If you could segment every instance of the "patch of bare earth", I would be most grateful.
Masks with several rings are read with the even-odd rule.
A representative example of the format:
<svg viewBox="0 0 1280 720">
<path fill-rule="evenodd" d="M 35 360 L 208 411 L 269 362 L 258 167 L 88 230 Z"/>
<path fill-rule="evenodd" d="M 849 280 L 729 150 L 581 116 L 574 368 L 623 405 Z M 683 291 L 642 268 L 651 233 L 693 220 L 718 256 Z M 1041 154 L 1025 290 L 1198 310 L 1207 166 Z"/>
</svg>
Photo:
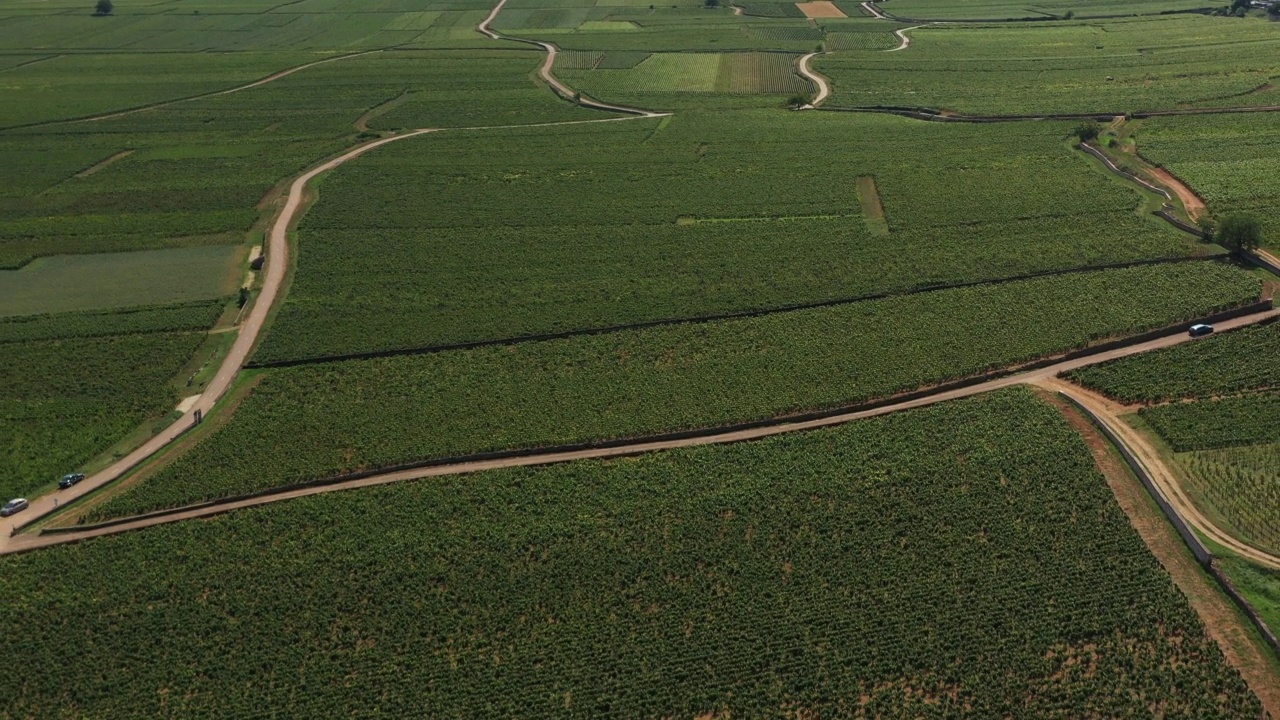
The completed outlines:
<svg viewBox="0 0 1280 720">
<path fill-rule="evenodd" d="M 874 178 L 870 176 L 863 176 L 856 179 L 856 190 L 868 229 L 873 235 L 887 235 L 889 230 L 883 207 Z"/>
<path fill-rule="evenodd" d="M 1152 175 L 1176 194 L 1182 202 L 1190 218 L 1194 221 L 1204 215 L 1206 207 L 1203 201 L 1189 188 L 1166 170 L 1157 167 L 1151 169 Z"/>
<path fill-rule="evenodd" d="M 825 0 L 814 0 L 814 1 L 794 4 L 807 18 L 844 18 L 848 16 L 832 2 Z"/>
<path fill-rule="evenodd" d="M 1138 480 L 1132 476 L 1122 459 L 1092 423 L 1055 392 L 1037 391 L 1043 399 L 1057 407 L 1067 421 L 1080 433 L 1119 504 L 1148 548 L 1163 566 L 1186 597 L 1228 660 L 1235 666 L 1271 716 L 1280 718 L 1280 680 L 1272 673 L 1263 649 L 1256 644 L 1235 607 L 1223 596 L 1184 546 L 1173 528 L 1162 515 Z"/>
</svg>

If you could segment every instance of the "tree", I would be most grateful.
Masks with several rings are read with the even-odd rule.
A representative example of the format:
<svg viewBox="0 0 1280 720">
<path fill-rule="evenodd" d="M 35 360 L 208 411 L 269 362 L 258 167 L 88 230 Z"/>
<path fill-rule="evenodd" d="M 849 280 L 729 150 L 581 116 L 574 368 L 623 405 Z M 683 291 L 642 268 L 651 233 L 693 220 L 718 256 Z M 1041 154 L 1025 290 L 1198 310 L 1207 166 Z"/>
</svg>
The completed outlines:
<svg viewBox="0 0 1280 720">
<path fill-rule="evenodd" d="M 112 0 L 97 0 L 94 14 L 98 16 L 104 16 L 111 15 L 114 8 Z"/>
<path fill-rule="evenodd" d="M 1217 222 L 1211 217 L 1206 215 L 1200 218 L 1197 223 L 1200 229 L 1204 234 L 1204 239 L 1209 242 L 1213 242 L 1215 238 L 1217 230 Z"/>
<path fill-rule="evenodd" d="M 1257 248 L 1261 239 L 1261 223 L 1255 216 L 1243 213 L 1235 213 L 1224 218 L 1219 225 L 1215 233 L 1217 243 L 1233 251 L 1250 250 Z"/>
<path fill-rule="evenodd" d="M 1080 142 L 1087 142 L 1096 138 L 1101 132 L 1101 126 L 1095 121 L 1090 120 L 1077 125 L 1073 132 Z"/>
</svg>

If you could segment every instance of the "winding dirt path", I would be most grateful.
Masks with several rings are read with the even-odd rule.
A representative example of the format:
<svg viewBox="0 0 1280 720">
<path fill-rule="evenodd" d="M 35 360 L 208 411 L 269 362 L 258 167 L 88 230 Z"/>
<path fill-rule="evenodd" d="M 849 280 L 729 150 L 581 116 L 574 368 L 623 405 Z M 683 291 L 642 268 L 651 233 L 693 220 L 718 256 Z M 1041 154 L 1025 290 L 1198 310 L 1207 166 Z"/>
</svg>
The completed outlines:
<svg viewBox="0 0 1280 720">
<path fill-rule="evenodd" d="M 500 0 L 485 19 L 477 26 L 477 30 L 491 39 L 502 40 L 534 45 L 543 49 L 547 53 L 539 72 L 540 77 L 562 98 L 588 108 L 606 111 L 646 117 L 662 117 L 670 114 L 639 108 L 602 102 L 582 97 L 554 76 L 553 68 L 559 49 L 552 43 L 538 40 L 509 36 L 491 28 L 492 23 L 504 7 L 508 0 Z"/>
<path fill-rule="evenodd" d="M 1064 361 L 1033 371 L 1017 373 L 964 388 L 948 390 L 886 406 L 811 420 L 732 431 L 709 430 L 704 434 L 672 440 L 641 441 L 619 446 L 550 453 L 533 450 L 524 455 L 394 471 L 353 480 L 284 491 L 232 502 L 194 506 L 105 527 L 41 535 L 29 534 L 10 537 L 0 534 L 0 554 L 20 552 L 179 521 L 216 515 L 238 509 L 314 495 L 405 481 L 498 469 L 544 465 L 578 460 L 612 458 L 670 449 L 738 442 L 844 424 L 852 421 L 894 413 L 1022 384 L 1049 384 L 1056 374 L 1118 358 L 1177 345 L 1192 340 L 1186 333 L 1179 332 L 1158 339 L 1081 358 Z M 1280 308 L 1217 323 L 1218 330 L 1228 330 L 1253 324 L 1280 315 Z M 404 135 L 363 146 L 328 164 L 333 167 L 378 145 L 409 137 Z M 305 182 L 301 177 L 292 187 L 300 198 Z M 85 489 L 97 476 L 76 486 Z M 303 177 L 308 179 L 324 170 L 318 169 Z M 278 223 L 282 235 L 288 223 Z M 286 263 L 279 262 L 267 267 L 283 267 Z"/>
<path fill-rule="evenodd" d="M 886 52 L 894 52 L 907 49 L 911 44 L 911 39 L 905 33 L 909 31 L 925 27 L 932 23 L 928 23 L 895 30 L 894 33 L 900 40 L 900 44 L 896 47 L 885 51 Z"/>
<path fill-rule="evenodd" d="M 1155 447 L 1140 433 L 1123 421 L 1116 412 L 1114 404 L 1098 395 L 1060 379 L 1050 377 L 1035 383 L 1048 389 L 1063 392 L 1091 410 L 1122 442 L 1148 473 L 1160 491 L 1181 517 L 1198 532 L 1239 555 L 1268 568 L 1280 569 L 1280 557 L 1258 549 L 1239 540 L 1216 525 L 1199 510 L 1185 492 L 1171 469 L 1164 463 Z"/>
<path fill-rule="evenodd" d="M 1163 168 L 1157 167 L 1151 167 L 1150 172 L 1158 181 L 1170 189 L 1181 201 L 1191 221 L 1195 221 L 1205 214 L 1206 206 L 1202 199 L 1184 183 Z"/>
<path fill-rule="evenodd" d="M 817 93 L 811 102 L 799 109 L 814 109 L 830 95 L 830 86 L 826 79 L 812 70 L 809 65 L 811 59 L 817 55 L 825 53 L 812 52 L 799 58 L 797 65 L 797 69 L 800 75 L 814 84 L 817 88 Z"/>
<path fill-rule="evenodd" d="M 223 96 L 262 86 L 306 69 L 325 64 L 385 51 L 382 49 L 376 49 L 323 59 L 277 72 L 255 81 L 227 89 L 150 104 L 125 110 L 98 115 L 62 120 L 44 121 L 4 127 L 5 130 L 24 128 L 57 126 L 85 122 L 93 122 L 124 117 L 143 112 L 201 99 Z"/>
</svg>

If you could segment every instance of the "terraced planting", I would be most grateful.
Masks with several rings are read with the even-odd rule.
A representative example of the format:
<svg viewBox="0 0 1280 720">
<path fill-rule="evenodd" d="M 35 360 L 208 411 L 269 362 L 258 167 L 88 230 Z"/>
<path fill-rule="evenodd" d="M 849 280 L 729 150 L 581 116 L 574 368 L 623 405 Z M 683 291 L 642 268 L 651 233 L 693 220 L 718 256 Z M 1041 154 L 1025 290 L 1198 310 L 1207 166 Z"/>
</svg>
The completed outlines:
<svg viewBox="0 0 1280 720">
<path fill-rule="evenodd" d="M 1254 299 L 1259 281 L 1240 271 L 1208 262 L 1098 272 L 944 291 L 724 322 L 671 326 L 562 340 L 373 360 L 326 363 L 272 371 L 262 376 L 229 423 L 140 483 L 90 511 L 93 520 L 128 515 L 356 471 L 481 452 L 623 438 L 741 422 L 854 403 L 1007 366 L 1086 345 L 1091 341 L 1163 325 Z"/>
<path fill-rule="evenodd" d="M 1280 324 L 1272 323 L 1208 337 L 1196 342 L 1073 371 L 1068 377 L 1073 381 L 1126 403 L 1155 403 L 1179 399 L 1204 398 L 1272 388 L 1280 384 Z"/>
<path fill-rule="evenodd" d="M 375 152 L 329 176 L 299 231 L 298 273 L 255 362 L 270 363 L 446 345 L 853 299 L 951 284 L 1217 252 L 1164 224 L 1135 214 L 1140 196 L 1076 158 L 1059 140 L 1067 125 L 945 127 L 890 117 L 805 113 L 736 112 L 578 126 L 433 135 Z M 874 175 L 890 233 L 877 235 L 866 228 L 855 178 Z"/>
<path fill-rule="evenodd" d="M 858 424 L 761 442 L 462 477 L 327 495 L 0 559 L 0 594 L 26 601 L 0 604 L 0 623 L 31 631 L 4 636 L 4 650 L 16 658 L 9 705 L 17 714 L 224 714 L 268 706 L 297 714 L 566 717 L 757 716 L 796 706 L 820 713 L 860 712 L 884 717 L 1144 715 L 1157 704 L 1168 717 L 1256 718 L 1262 709 L 1117 506 L 1081 440 L 1054 410 L 1014 391 Z M 55 665 L 80 681 L 69 687 L 44 669 Z"/>
</svg>

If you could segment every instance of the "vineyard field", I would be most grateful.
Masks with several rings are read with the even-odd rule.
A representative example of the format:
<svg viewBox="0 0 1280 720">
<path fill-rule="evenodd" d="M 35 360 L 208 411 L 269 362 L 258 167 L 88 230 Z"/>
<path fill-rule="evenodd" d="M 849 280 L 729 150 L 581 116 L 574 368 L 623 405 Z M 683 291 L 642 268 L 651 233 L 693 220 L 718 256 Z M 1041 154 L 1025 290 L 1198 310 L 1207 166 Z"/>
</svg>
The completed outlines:
<svg viewBox="0 0 1280 720">
<path fill-rule="evenodd" d="M 96 519 L 133 514 L 368 469 L 495 450 L 549 446 L 715 426 L 849 404 L 983 372 L 1083 346 L 1091 341 L 1158 327 L 1254 299 L 1258 291 L 1258 279 L 1233 268 L 1208 262 L 1096 272 L 951 290 L 731 321 L 671 326 L 559 340 L 371 360 L 326 363 L 273 370 L 262 377 L 228 423 L 185 454 L 91 511 Z"/>
<path fill-rule="evenodd" d="M 581 68 L 583 61 L 575 57 L 560 65 L 564 79 L 592 96 L 610 98 L 620 94 L 631 98 L 652 93 L 720 93 L 734 95 L 803 93 L 809 86 L 795 71 L 796 54 L 759 53 L 654 53 L 632 67 L 615 69 L 602 63 Z"/>
<path fill-rule="evenodd" d="M 1073 371 L 1068 376 L 1072 381 L 1126 403 L 1153 403 L 1179 399 L 1204 398 L 1272 388 L 1280 385 L 1280 323 L 1271 323 L 1216 335 L 1194 342 Z"/>
<path fill-rule="evenodd" d="M 1280 477 L 1280 444 L 1272 443 L 1183 453 L 1176 455 L 1176 461 L 1182 468 L 1190 486 L 1208 504 L 1246 541 L 1273 552 L 1280 551 Z"/>
<path fill-rule="evenodd" d="M 1280 117 L 1272 112 L 1248 116 L 1215 116 L 1149 119 L 1143 123 L 1137 138 L 1139 151 L 1153 162 L 1161 165 L 1190 186 L 1205 202 L 1210 213 L 1221 217 L 1234 212 L 1250 212 L 1262 222 L 1265 244 L 1275 247 L 1280 246 L 1280 226 L 1272 210 L 1280 200 L 1280 194 L 1270 181 L 1280 170 Z M 1280 103 L 1280 96 L 1272 90 L 1259 95 L 1271 98 L 1270 102 Z"/>
<path fill-rule="evenodd" d="M 0 318 L 41 313 L 110 309 L 147 304 L 167 304 L 215 299 L 231 295 L 238 286 L 246 253 L 241 246 L 215 246 L 87 255 L 72 255 L 40 258 L 17 271 L 0 271 Z"/>
<path fill-rule="evenodd" d="M 1 344 L 0 383 L 6 390 L 0 402 L 0 436 L 6 439 L 7 452 L 0 458 L 0 497 L 15 497 L 51 482 L 103 452 L 147 419 L 165 415 L 178 401 L 177 392 L 168 384 L 203 342 L 205 333 L 157 333 L 142 335 L 14 342 Z"/>
<path fill-rule="evenodd" d="M 832 80 L 831 107 L 908 106 L 980 114 L 1095 113 L 1112 115 L 1187 106 L 1276 105 L 1275 93 L 1252 91 L 1268 85 L 1272 76 L 1280 75 L 1280 40 L 1266 22 L 1170 15 L 1097 25 L 931 26 L 912 31 L 911 53 L 834 53 L 815 58 L 814 69 Z M 1226 57 L 1222 45 L 1234 48 Z"/>
<path fill-rule="evenodd" d="M 765 716 L 789 706 L 832 715 L 857 712 L 884 718 L 1141 716 L 1156 702 L 1168 717 L 1253 718 L 1262 709 L 1118 507 L 1085 446 L 1056 411 L 1015 390 L 832 429 L 749 443 L 652 454 L 640 458 L 492 472 L 336 493 L 0 558 L 0 594 L 26 601 L 0 604 L 0 624 L 28 630 L 4 636 L 4 649 L 15 658 L 8 706 L 17 714 L 160 715 L 229 714 L 267 706 L 301 716 L 345 714 L 547 718 Z"/>
<path fill-rule="evenodd" d="M 1280 442 L 1280 395 L 1261 394 L 1143 408 L 1140 412 L 1141 417 L 1178 452 Z"/>
<path fill-rule="evenodd" d="M 1206 254 L 1217 250 L 1134 211 L 1141 198 L 1073 156 L 1059 139 L 1067 125 L 945 127 L 891 117 L 737 111 L 580 126 L 435 134 L 370 153 L 322 180 L 318 201 L 299 226 L 298 272 L 255 362 L 276 362 L 491 340 L 850 299 L 1029 274 Z M 861 176 L 875 176 L 890 229 L 888 236 L 867 233 L 855 183 Z"/>
<path fill-rule="evenodd" d="M 180 304 L 135 307 L 106 311 L 82 312 L 30 315 L 0 319 L 0 343 L 96 337 L 115 335 L 134 335 L 160 332 L 205 330 L 212 327 L 231 298 L 219 298 Z"/>
</svg>

